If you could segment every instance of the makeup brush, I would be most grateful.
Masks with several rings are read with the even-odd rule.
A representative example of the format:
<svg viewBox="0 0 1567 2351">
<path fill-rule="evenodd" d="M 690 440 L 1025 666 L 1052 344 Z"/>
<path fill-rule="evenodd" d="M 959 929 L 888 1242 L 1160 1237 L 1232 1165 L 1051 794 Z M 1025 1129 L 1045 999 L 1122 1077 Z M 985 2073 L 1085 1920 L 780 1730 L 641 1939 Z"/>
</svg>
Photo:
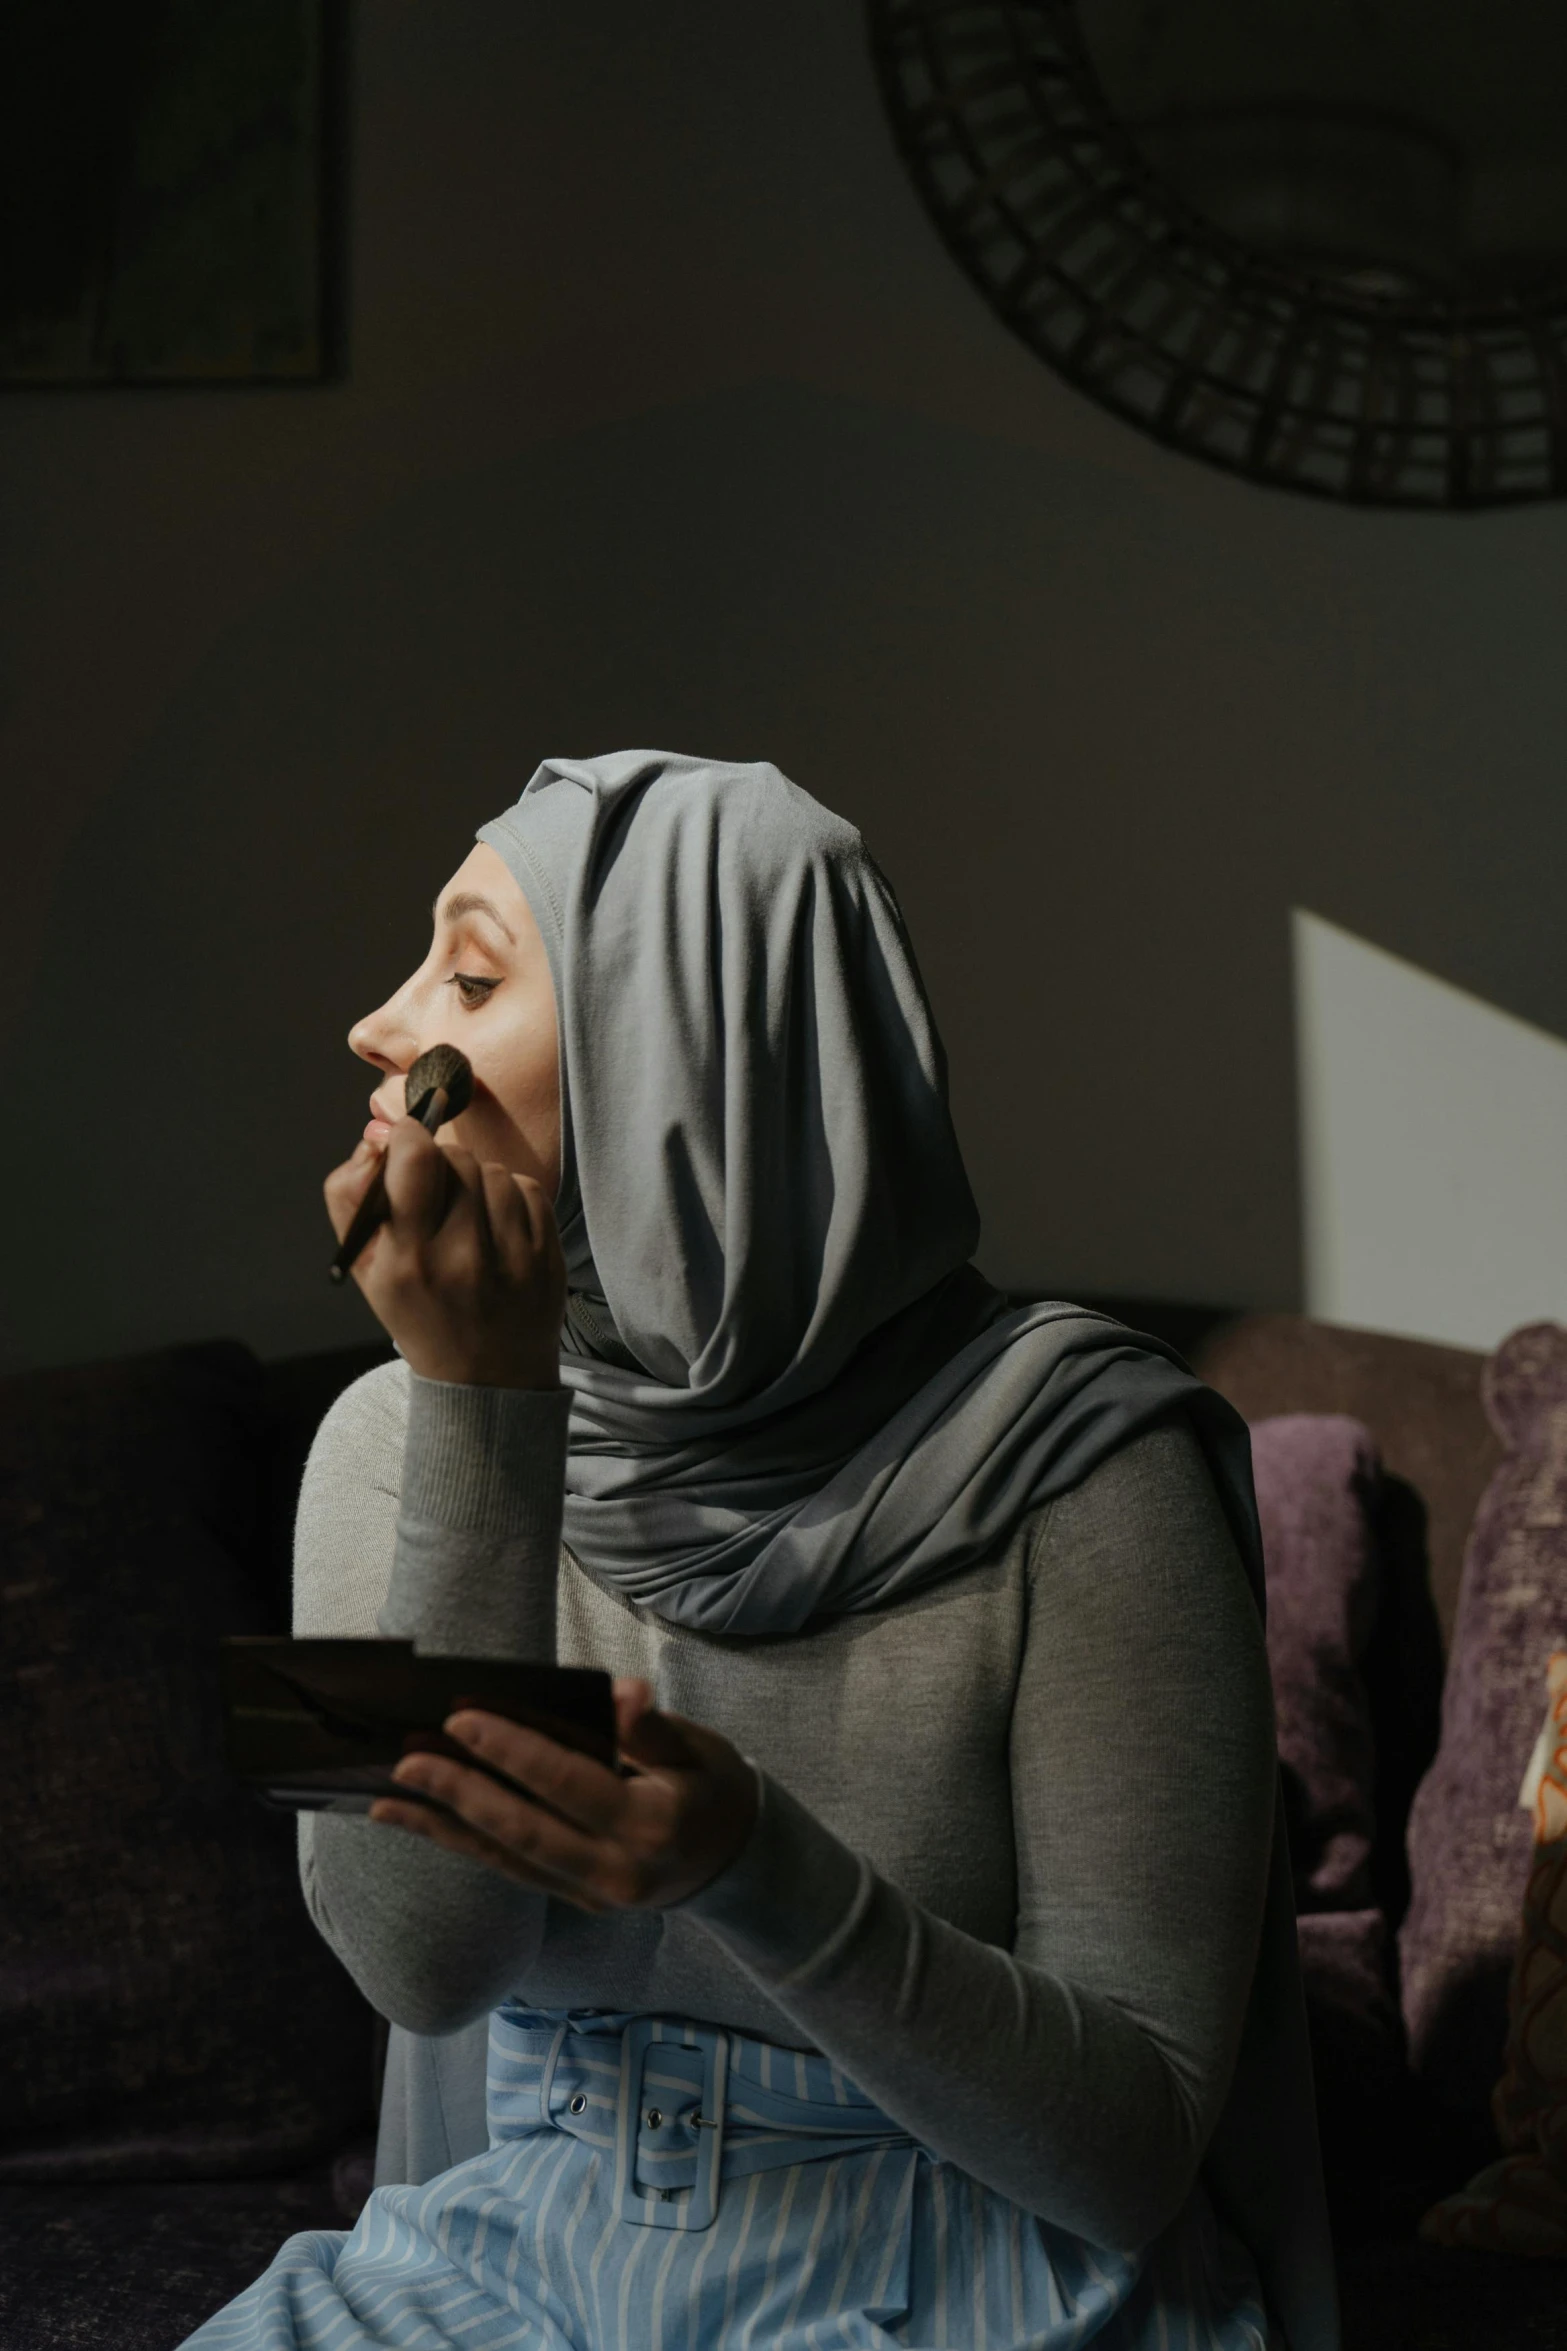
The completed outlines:
<svg viewBox="0 0 1567 2351">
<path fill-rule="evenodd" d="M 462 1114 L 472 1098 L 473 1074 L 469 1060 L 454 1046 L 442 1043 L 431 1047 L 412 1064 L 405 1078 L 406 1111 L 431 1133 Z M 330 1279 L 341 1284 L 368 1242 L 390 1213 L 382 1164 L 340 1244 L 330 1266 Z"/>
</svg>

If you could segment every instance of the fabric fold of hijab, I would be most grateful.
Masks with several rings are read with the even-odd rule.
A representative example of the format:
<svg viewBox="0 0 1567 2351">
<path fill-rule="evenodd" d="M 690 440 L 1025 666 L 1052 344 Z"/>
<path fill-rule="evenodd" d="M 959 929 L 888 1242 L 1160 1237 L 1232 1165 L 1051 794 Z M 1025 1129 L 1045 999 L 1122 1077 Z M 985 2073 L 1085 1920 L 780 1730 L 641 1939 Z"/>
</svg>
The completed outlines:
<svg viewBox="0 0 1567 2351">
<path fill-rule="evenodd" d="M 969 1265 L 979 1225 L 948 1111 L 944 1059 L 896 900 L 855 831 L 767 764 L 736 765 L 640 751 L 543 763 L 513 807 L 479 831 L 523 887 L 550 955 L 561 1034 L 563 1173 L 557 1205 L 573 1297 L 561 1373 L 572 1393 L 565 1536 L 587 1573 L 673 1621 L 715 1634 L 775 1635 L 912 1596 L 971 1564 L 1140 1430 L 1181 1409 L 1200 1435 L 1247 1562 L 1259 1559 L 1245 1425 L 1160 1343 L 1066 1304 L 1012 1305 Z"/>
</svg>

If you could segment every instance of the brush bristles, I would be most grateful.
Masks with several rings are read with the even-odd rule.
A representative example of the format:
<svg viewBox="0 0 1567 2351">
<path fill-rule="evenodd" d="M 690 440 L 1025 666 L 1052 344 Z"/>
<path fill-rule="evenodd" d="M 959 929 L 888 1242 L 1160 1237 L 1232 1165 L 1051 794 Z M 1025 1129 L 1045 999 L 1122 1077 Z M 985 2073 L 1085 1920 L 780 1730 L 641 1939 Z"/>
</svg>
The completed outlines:
<svg viewBox="0 0 1567 2351">
<path fill-rule="evenodd" d="M 410 1113 L 417 1114 L 419 1104 L 437 1088 L 445 1088 L 447 1096 L 446 1120 L 450 1121 L 461 1115 L 472 1099 L 473 1075 L 470 1063 L 460 1050 L 443 1042 L 430 1048 L 415 1060 L 406 1075 L 406 1103 Z"/>
</svg>

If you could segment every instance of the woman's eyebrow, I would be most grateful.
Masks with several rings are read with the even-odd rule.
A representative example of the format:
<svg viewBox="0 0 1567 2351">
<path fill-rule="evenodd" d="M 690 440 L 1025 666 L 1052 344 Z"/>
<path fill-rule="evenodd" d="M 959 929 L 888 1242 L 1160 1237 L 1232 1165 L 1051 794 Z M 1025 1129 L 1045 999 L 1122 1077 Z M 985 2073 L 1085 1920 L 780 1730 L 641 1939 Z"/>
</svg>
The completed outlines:
<svg viewBox="0 0 1567 2351">
<path fill-rule="evenodd" d="M 483 914 L 492 920 L 512 944 L 516 944 L 515 935 L 493 903 L 482 895 L 465 892 L 454 894 L 431 910 L 435 921 L 453 924 L 472 914 Z"/>
</svg>

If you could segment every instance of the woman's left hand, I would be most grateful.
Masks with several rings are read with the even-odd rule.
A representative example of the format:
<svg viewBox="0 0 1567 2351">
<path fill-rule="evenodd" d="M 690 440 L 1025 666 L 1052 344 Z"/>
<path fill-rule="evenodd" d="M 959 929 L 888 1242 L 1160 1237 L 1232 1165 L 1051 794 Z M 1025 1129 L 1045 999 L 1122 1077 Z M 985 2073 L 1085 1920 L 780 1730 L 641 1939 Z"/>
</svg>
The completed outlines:
<svg viewBox="0 0 1567 2351">
<path fill-rule="evenodd" d="M 429 1752 L 405 1756 L 393 1777 L 439 1800 L 446 1810 L 382 1798 L 371 1807 L 370 1819 L 401 1827 L 590 1912 L 667 1907 L 698 1891 L 738 1855 L 754 1824 L 757 1801 L 754 1771 L 727 1740 L 704 1726 L 653 1709 L 651 1685 L 638 1678 L 614 1683 L 621 1756 L 636 1767 L 628 1777 L 506 1718 L 470 1709 L 454 1715 L 443 1726 L 447 1735 L 530 1792 L 516 1795 L 479 1770 Z"/>
</svg>

